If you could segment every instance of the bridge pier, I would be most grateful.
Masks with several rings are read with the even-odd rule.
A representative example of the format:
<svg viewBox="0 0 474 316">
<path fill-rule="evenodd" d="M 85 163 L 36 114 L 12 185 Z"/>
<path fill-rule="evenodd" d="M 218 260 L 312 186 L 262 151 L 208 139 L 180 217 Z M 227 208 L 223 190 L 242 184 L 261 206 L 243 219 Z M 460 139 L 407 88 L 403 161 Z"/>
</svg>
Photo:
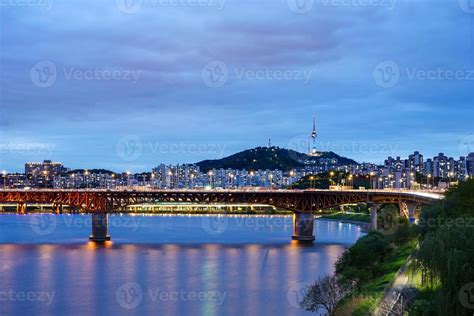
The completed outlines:
<svg viewBox="0 0 474 316">
<path fill-rule="evenodd" d="M 377 219 L 378 213 L 377 215 L 379 205 L 377 204 L 368 204 L 370 211 L 370 230 L 377 230 Z"/>
<path fill-rule="evenodd" d="M 27 214 L 27 207 L 26 203 L 18 203 L 17 206 L 16 213 L 19 215 L 23 215 Z"/>
<path fill-rule="evenodd" d="M 97 242 L 104 242 L 110 240 L 110 236 L 108 232 L 108 214 L 104 212 L 95 212 L 91 214 L 92 218 L 92 233 L 89 238 L 90 241 Z"/>
<path fill-rule="evenodd" d="M 53 207 L 53 213 L 58 214 L 63 214 L 63 205 L 59 203 L 59 204 L 54 203 L 52 209 Z"/>
<path fill-rule="evenodd" d="M 307 242 L 311 242 L 315 240 L 313 233 L 314 219 L 314 215 L 311 213 L 293 213 L 293 234 L 292 239 L 295 240 Z"/>
<path fill-rule="evenodd" d="M 416 206 L 418 206 L 414 203 L 407 203 L 408 213 L 408 217 L 409 223 L 414 223 L 415 221 L 415 214 Z"/>
</svg>

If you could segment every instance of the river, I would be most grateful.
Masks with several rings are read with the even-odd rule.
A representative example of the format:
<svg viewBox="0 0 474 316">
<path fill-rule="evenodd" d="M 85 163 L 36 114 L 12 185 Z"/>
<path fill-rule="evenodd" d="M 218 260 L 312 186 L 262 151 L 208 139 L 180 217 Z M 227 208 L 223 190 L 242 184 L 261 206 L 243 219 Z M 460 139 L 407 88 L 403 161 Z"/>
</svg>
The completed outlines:
<svg viewBox="0 0 474 316">
<path fill-rule="evenodd" d="M 301 310 L 298 305 L 304 287 L 319 277 L 333 272 L 335 263 L 342 252 L 364 234 L 359 226 L 317 219 L 314 228 L 316 240 L 312 246 L 303 246 L 291 241 L 292 225 L 291 216 L 273 216 L 157 215 L 151 216 L 109 215 L 109 228 L 112 240 L 99 246 L 86 239 L 90 233 L 90 215 L 69 215 L 31 214 L 27 215 L 0 215 L 0 315 L 223 315 L 316 315 Z"/>
</svg>

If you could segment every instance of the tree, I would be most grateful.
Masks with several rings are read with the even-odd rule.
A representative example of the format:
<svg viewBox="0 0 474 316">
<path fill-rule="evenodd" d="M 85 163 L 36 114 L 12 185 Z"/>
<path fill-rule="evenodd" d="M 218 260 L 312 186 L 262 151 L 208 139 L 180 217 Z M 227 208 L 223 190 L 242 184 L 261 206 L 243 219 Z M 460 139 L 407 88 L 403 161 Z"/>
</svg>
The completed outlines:
<svg viewBox="0 0 474 316">
<path fill-rule="evenodd" d="M 423 279 L 428 285 L 435 286 L 440 283 L 440 287 L 434 300 L 438 315 L 472 315 L 472 309 L 468 308 L 472 306 L 472 293 L 465 297 L 466 286 L 471 288 L 474 280 L 474 180 L 459 184 L 459 188 L 451 189 L 444 200 L 424 211 L 420 222 L 422 227 L 419 250 L 417 254 L 417 261 L 423 274 Z"/>
<path fill-rule="evenodd" d="M 342 281 L 348 284 L 354 284 L 359 285 L 370 279 L 379 273 L 379 265 L 392 250 L 390 243 L 387 237 L 378 232 L 370 232 L 369 234 L 361 238 L 339 258 L 336 264 L 336 274 L 341 277 Z"/>
<path fill-rule="evenodd" d="M 308 311 L 315 312 L 322 308 L 324 308 L 328 313 L 328 315 L 332 315 L 333 312 L 339 301 L 346 295 L 347 291 L 343 286 L 336 276 L 326 276 L 321 278 L 312 285 L 308 286 L 308 290 L 304 298 L 300 303 L 301 307 Z"/>
</svg>

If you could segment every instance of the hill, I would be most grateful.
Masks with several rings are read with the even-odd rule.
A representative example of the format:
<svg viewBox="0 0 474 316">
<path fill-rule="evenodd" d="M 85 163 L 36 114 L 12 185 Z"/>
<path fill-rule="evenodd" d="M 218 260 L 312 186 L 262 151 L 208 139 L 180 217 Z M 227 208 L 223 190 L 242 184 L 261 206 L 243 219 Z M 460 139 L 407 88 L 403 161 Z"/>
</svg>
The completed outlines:
<svg viewBox="0 0 474 316">
<path fill-rule="evenodd" d="M 257 148 L 246 150 L 221 159 L 213 160 L 205 160 L 197 163 L 202 172 L 206 172 L 211 169 L 228 169 L 226 168 L 253 170 L 278 169 L 286 171 L 293 169 L 302 168 L 306 166 L 314 166 L 326 164 L 333 165 L 349 165 L 358 164 L 354 160 L 342 157 L 333 152 L 319 152 L 320 156 L 315 157 L 292 150 L 276 147 L 257 147 Z"/>
</svg>

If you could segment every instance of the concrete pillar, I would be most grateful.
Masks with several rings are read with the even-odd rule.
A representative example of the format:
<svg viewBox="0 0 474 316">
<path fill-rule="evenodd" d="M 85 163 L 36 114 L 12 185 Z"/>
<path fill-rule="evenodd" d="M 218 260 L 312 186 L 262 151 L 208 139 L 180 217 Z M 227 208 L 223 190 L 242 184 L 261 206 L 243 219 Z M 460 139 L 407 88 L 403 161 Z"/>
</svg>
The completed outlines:
<svg viewBox="0 0 474 316">
<path fill-rule="evenodd" d="M 62 214 L 63 212 L 63 205 L 59 203 L 60 204 L 53 204 L 53 213 L 58 214 Z"/>
<path fill-rule="evenodd" d="M 110 236 L 108 233 L 108 214 L 104 212 L 95 212 L 91 214 L 92 218 L 92 233 L 90 237 L 88 238 L 92 241 L 97 242 L 104 242 L 110 240 Z"/>
<path fill-rule="evenodd" d="M 311 242 L 316 239 L 313 234 L 314 219 L 314 215 L 311 213 L 293 213 L 293 233 L 292 240 L 305 241 Z"/>
<path fill-rule="evenodd" d="M 414 223 L 415 221 L 415 210 L 417 205 L 414 203 L 407 203 L 408 213 L 409 219 L 409 223 Z"/>
<path fill-rule="evenodd" d="M 22 215 L 28 214 L 27 213 L 27 207 L 26 203 L 18 203 L 17 206 L 17 214 Z"/>
<path fill-rule="evenodd" d="M 370 220 L 371 218 L 370 226 L 370 230 L 377 230 L 377 213 L 379 205 L 375 204 L 369 204 L 370 214 Z"/>
</svg>

